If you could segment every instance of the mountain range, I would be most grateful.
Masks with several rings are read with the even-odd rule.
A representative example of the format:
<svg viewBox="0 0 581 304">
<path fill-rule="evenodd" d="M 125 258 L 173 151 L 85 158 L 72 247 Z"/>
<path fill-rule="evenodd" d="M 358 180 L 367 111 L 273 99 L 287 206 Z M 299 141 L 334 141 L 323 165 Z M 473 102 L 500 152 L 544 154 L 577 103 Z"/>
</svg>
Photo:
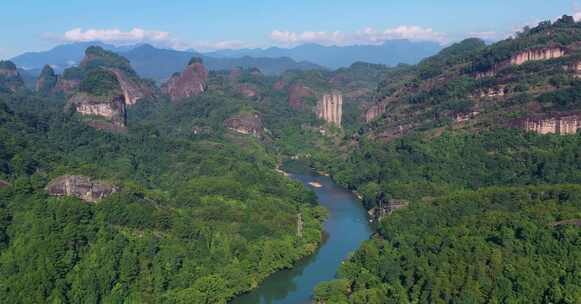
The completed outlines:
<svg viewBox="0 0 581 304">
<path fill-rule="evenodd" d="M 38 75 L 45 64 L 50 64 L 56 72 L 61 73 L 65 68 L 78 64 L 84 55 L 84 50 L 90 46 L 98 46 L 126 57 L 137 72 L 143 77 L 152 79 L 159 82 L 168 79 L 172 74 L 181 70 L 193 56 L 201 57 L 209 70 L 228 70 L 239 67 L 246 68 L 258 68 L 267 75 L 276 75 L 288 70 L 334 69 L 342 67 L 347 67 L 356 62 L 365 62 L 382 64 L 393 66 L 400 63 L 415 64 L 423 58 L 430 56 L 438 52 L 440 48 L 439 44 L 428 42 L 412 42 L 405 40 L 393 40 L 378 46 L 368 45 L 344 46 L 345 47 L 332 46 L 328 47 L 315 44 L 307 44 L 287 49 L 281 48 L 226 50 L 204 53 L 200 53 L 192 50 L 184 51 L 157 48 L 147 44 L 128 46 L 116 46 L 99 42 L 84 42 L 61 45 L 47 51 L 25 53 L 11 59 L 17 66 L 32 75 Z"/>
<path fill-rule="evenodd" d="M 414 42 L 407 40 L 397 39 L 399 40 L 389 40 L 380 45 L 325 46 L 317 44 L 305 44 L 292 48 L 285 48 L 273 47 L 265 49 L 258 49 L 222 50 L 209 53 L 205 55 L 220 58 L 234 58 L 243 56 L 277 58 L 280 57 L 288 57 L 298 61 L 306 61 L 313 62 L 331 69 L 337 69 L 343 67 L 347 67 L 356 62 L 363 62 L 395 66 L 401 63 L 408 64 L 417 64 L 422 59 L 434 55 L 442 49 L 440 44 L 433 42 Z"/>
</svg>

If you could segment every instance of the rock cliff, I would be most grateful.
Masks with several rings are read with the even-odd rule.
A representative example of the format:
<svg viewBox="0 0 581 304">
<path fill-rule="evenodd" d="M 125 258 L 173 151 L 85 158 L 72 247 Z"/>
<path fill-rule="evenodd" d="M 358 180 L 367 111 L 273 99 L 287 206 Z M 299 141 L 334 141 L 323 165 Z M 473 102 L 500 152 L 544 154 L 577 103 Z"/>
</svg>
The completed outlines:
<svg viewBox="0 0 581 304">
<path fill-rule="evenodd" d="M 20 89 L 24 88 L 24 83 L 19 73 L 15 64 L 10 61 L 0 61 L 0 90 L 4 89 L 12 92 L 16 92 Z"/>
<path fill-rule="evenodd" d="M 120 83 L 116 76 L 113 72 L 105 70 L 95 70 L 88 74 L 79 85 L 78 91 L 69 98 L 66 109 L 72 107 L 80 114 L 84 116 L 96 116 L 104 119 L 108 122 L 115 126 L 120 127 L 126 126 L 126 121 L 127 117 L 125 96 L 123 94 Z"/>
<path fill-rule="evenodd" d="M 113 125 L 120 126 L 126 126 L 126 108 L 124 96 L 120 94 L 116 96 L 109 97 L 97 96 L 82 92 L 78 92 L 69 98 L 69 104 L 74 107 L 77 113 L 86 116 L 96 116 L 104 118 L 111 122 Z"/>
<path fill-rule="evenodd" d="M 364 116 L 364 121 L 368 123 L 372 121 L 385 113 L 385 105 L 381 103 L 372 106 L 365 111 Z"/>
<path fill-rule="evenodd" d="M 289 88 L 288 93 L 288 103 L 293 109 L 298 110 L 302 110 L 304 107 L 304 99 L 307 97 L 315 96 L 311 89 L 308 88 L 301 83 L 295 83 Z"/>
<path fill-rule="evenodd" d="M 94 181 L 85 176 L 66 175 L 56 178 L 47 185 L 46 189 L 49 195 L 59 197 L 68 196 L 75 197 L 88 202 L 96 202 L 114 193 L 119 191 L 119 188 L 109 183 L 102 181 Z"/>
<path fill-rule="evenodd" d="M 341 127 L 343 98 L 342 95 L 336 93 L 324 95 L 322 100 L 317 104 L 317 109 L 316 111 L 318 118 L 323 120 L 331 124 Z"/>
<path fill-rule="evenodd" d="M 256 113 L 244 113 L 235 116 L 228 119 L 224 122 L 224 126 L 229 129 L 241 134 L 249 135 L 253 135 L 257 137 L 261 137 L 263 132 L 263 125 L 262 120 L 260 114 Z"/>
<path fill-rule="evenodd" d="M 543 48 L 524 51 L 512 56 L 510 60 L 510 65 L 520 65 L 530 61 L 548 60 L 558 58 L 565 56 L 566 52 L 564 48 L 558 47 L 546 47 L 548 48 Z"/>
<path fill-rule="evenodd" d="M 194 58 L 181 74 L 174 74 L 162 87 L 162 92 L 168 95 L 172 101 L 176 101 L 198 95 L 206 91 L 208 76 L 208 72 L 202 63 L 200 59 Z"/>
<path fill-rule="evenodd" d="M 42 70 L 40 75 L 36 83 L 36 91 L 42 94 L 46 95 L 50 95 L 54 94 L 57 86 L 58 81 L 58 77 L 55 73 L 51 66 L 45 65 Z"/>
<path fill-rule="evenodd" d="M 146 98 L 152 97 L 154 94 L 153 89 L 142 81 L 138 79 L 132 78 L 127 76 L 127 74 L 120 69 L 116 68 L 110 68 L 109 70 L 115 74 L 121 86 L 125 100 L 126 105 L 129 106 L 135 105 L 139 100 Z"/>
<path fill-rule="evenodd" d="M 547 47 L 543 48 L 540 48 L 523 51 L 512 55 L 510 59 L 501 62 L 494 65 L 490 70 L 482 72 L 476 73 L 476 78 L 482 78 L 491 77 L 495 76 L 498 71 L 502 69 L 510 66 L 519 65 L 532 61 L 537 61 L 554 59 L 559 58 L 564 56 L 568 53 L 564 48 L 560 47 Z"/>
<path fill-rule="evenodd" d="M 540 134 L 556 134 L 565 135 L 576 134 L 581 128 L 581 115 L 553 115 L 555 116 L 543 117 L 528 117 L 523 119 L 518 122 L 518 126 L 527 131 L 534 132 Z"/>
</svg>

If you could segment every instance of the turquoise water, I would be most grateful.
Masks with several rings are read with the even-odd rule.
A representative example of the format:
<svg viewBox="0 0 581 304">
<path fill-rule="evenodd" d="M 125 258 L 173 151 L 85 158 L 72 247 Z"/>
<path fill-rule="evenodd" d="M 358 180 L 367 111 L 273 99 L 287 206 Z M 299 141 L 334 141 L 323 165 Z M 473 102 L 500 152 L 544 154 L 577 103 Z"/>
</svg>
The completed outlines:
<svg viewBox="0 0 581 304">
<path fill-rule="evenodd" d="M 372 232 L 368 222 L 366 212 L 361 204 L 353 194 L 339 187 L 328 177 L 300 175 L 291 175 L 291 177 L 304 183 L 307 187 L 311 187 L 317 195 L 320 203 L 329 210 L 329 216 L 324 226 L 328 238 L 321 247 L 314 255 L 299 262 L 294 268 L 276 273 L 268 278 L 256 290 L 232 300 L 231 304 L 296 304 L 311 303 L 313 288 L 320 282 L 334 279 L 336 272 L 342 261 L 358 248 L 362 241 L 367 240 Z M 313 188 L 307 184 L 312 181 L 317 181 L 323 184 L 323 188 Z"/>
</svg>

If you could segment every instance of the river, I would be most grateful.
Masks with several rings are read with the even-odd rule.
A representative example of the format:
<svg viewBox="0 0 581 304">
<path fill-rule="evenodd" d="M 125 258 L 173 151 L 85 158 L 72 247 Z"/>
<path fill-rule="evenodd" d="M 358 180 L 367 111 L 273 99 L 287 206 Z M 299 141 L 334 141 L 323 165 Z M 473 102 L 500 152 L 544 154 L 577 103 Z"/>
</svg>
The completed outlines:
<svg viewBox="0 0 581 304">
<path fill-rule="evenodd" d="M 361 203 L 351 192 L 345 190 L 338 186 L 328 177 L 291 174 L 292 178 L 301 182 L 314 190 L 321 205 L 325 206 L 329 211 L 329 215 L 324 225 L 327 238 L 318 251 L 313 255 L 300 261 L 291 269 L 278 272 L 269 277 L 256 289 L 233 300 L 230 304 L 302 304 L 311 303 L 312 296 L 314 287 L 320 282 L 334 279 L 336 272 L 342 261 L 358 248 L 362 241 L 367 240 L 372 232 L 368 220 L 366 212 Z M 307 183 L 316 181 L 322 183 L 322 188 L 314 188 Z"/>
</svg>

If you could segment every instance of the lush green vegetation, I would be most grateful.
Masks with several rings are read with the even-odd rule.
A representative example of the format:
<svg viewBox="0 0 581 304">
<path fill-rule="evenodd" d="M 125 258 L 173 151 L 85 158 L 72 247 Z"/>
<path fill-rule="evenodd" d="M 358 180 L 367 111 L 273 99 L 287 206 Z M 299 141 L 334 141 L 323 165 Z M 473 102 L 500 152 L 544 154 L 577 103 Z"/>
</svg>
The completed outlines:
<svg viewBox="0 0 581 304">
<path fill-rule="evenodd" d="M 224 303 L 234 295 L 252 288 L 274 271 L 292 266 L 295 261 L 315 250 L 320 239 L 321 223 L 325 213 L 316 203 L 315 194 L 275 172 L 276 159 L 253 138 L 227 137 L 223 130 L 200 137 L 190 135 L 193 122 L 224 128 L 214 121 L 215 115 L 226 115 L 225 107 L 234 107 L 235 100 L 209 96 L 175 109 L 171 104 L 144 103 L 130 113 L 135 122 L 127 135 L 115 135 L 97 131 L 76 121 L 70 113 L 63 113 L 63 100 L 39 98 L 24 94 L 3 97 L 0 107 L 0 178 L 11 183 L 10 187 L 0 190 L 0 299 L 9 299 L 13 303 Z M 48 196 L 43 188 L 51 179 L 62 174 L 81 174 L 110 181 L 120 186 L 123 190 L 97 204 L 91 204 L 72 198 L 57 199 Z M 296 236 L 297 213 L 302 213 L 305 224 L 303 238 Z"/>
<path fill-rule="evenodd" d="M 101 96 L 105 97 L 110 96 L 117 96 L 122 93 L 120 84 L 115 74 L 111 72 L 106 70 L 102 70 L 98 69 L 89 72 L 83 79 L 80 83 L 79 87 L 79 91 L 87 93 L 96 96 Z"/>
<path fill-rule="evenodd" d="M 571 225 L 552 225 L 557 221 L 581 218 L 581 186 L 534 186 L 515 188 L 487 188 L 476 191 L 461 191 L 441 197 L 429 203 L 417 204 L 407 210 L 397 212 L 382 222 L 379 236 L 365 243 L 349 261 L 343 264 L 339 272 L 340 280 L 319 285 L 316 290 L 316 299 L 336 303 L 569 303 L 579 303 L 581 299 L 581 254 L 580 248 L 581 234 L 578 227 Z"/>
</svg>

